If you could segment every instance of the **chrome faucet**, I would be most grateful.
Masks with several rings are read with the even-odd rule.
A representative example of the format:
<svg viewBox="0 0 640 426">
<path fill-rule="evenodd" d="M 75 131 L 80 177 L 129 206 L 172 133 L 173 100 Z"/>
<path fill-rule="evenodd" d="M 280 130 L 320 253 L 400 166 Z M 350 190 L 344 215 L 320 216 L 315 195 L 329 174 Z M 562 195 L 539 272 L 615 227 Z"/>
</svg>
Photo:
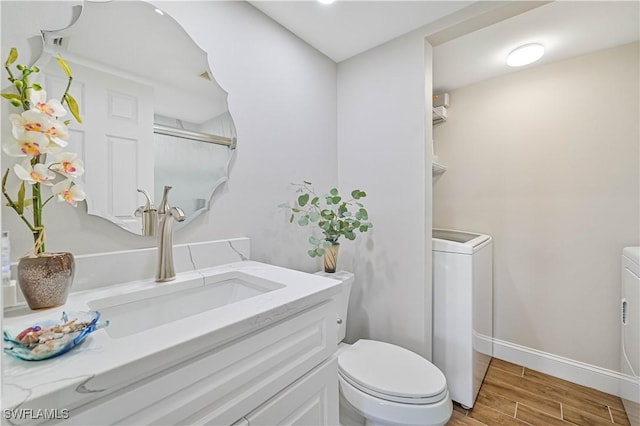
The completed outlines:
<svg viewBox="0 0 640 426">
<path fill-rule="evenodd" d="M 157 210 L 157 214 L 159 219 L 158 234 L 158 258 L 155 278 L 156 282 L 165 282 L 175 279 L 175 271 L 173 257 L 172 228 L 174 220 L 181 222 L 185 220 L 185 213 L 178 207 L 171 207 L 168 202 L 168 193 L 172 186 L 164 186 L 164 192 L 162 200 Z"/>
</svg>

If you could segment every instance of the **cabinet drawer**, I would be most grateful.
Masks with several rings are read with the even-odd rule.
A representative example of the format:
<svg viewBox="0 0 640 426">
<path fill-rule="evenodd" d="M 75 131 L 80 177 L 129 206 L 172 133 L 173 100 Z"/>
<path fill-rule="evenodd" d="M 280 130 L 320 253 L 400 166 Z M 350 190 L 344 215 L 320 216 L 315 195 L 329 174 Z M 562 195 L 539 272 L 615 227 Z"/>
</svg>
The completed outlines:
<svg viewBox="0 0 640 426">
<path fill-rule="evenodd" d="M 253 410 L 327 358 L 335 351 L 335 309 L 332 301 L 327 301 L 315 307 L 297 314 L 278 323 L 191 359 L 93 403 L 72 411 L 68 424 L 202 424 L 206 422 L 214 424 L 231 424 Z"/>
<path fill-rule="evenodd" d="M 262 406 L 246 417 L 250 426 L 279 425 L 338 425 L 338 372 L 337 359 L 335 355 L 301 378 Z"/>
</svg>

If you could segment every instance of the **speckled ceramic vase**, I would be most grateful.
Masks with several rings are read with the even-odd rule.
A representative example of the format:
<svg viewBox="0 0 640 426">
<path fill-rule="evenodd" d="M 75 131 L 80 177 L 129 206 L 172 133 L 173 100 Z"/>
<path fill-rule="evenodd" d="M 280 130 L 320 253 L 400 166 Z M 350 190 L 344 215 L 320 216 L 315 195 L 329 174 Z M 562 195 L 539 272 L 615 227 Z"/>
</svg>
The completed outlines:
<svg viewBox="0 0 640 426">
<path fill-rule="evenodd" d="M 36 257 L 29 257 L 21 258 L 18 264 L 17 272 L 19 285 L 30 309 L 35 310 L 55 307 L 63 305 L 66 301 L 72 284 L 75 269 L 74 256 L 70 253 L 43 253 Z"/>
<path fill-rule="evenodd" d="M 341 246 L 337 243 L 325 248 L 324 261 L 324 269 L 326 273 L 335 273 L 337 264 L 339 248 Z"/>
</svg>

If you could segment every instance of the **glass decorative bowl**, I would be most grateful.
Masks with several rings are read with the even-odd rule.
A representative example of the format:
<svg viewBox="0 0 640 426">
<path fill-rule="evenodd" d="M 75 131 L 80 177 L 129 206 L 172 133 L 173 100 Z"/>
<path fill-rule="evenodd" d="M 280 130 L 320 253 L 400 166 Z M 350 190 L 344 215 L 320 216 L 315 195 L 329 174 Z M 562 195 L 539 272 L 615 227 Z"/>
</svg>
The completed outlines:
<svg viewBox="0 0 640 426">
<path fill-rule="evenodd" d="M 63 312 L 61 320 L 49 320 L 37 323 L 23 330 L 18 331 L 4 330 L 3 334 L 4 342 L 4 352 L 16 358 L 29 361 L 40 361 L 58 356 L 70 350 L 84 341 L 87 336 L 94 331 L 109 325 L 109 320 L 99 324 L 100 315 L 98 311 L 79 311 L 75 312 Z"/>
</svg>

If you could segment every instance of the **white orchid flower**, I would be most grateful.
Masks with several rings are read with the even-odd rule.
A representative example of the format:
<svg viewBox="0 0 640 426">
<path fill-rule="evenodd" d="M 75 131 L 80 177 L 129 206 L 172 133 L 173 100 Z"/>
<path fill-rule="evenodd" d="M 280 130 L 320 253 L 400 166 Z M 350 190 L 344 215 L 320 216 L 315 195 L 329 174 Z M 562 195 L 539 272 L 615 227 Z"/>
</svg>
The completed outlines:
<svg viewBox="0 0 640 426">
<path fill-rule="evenodd" d="M 45 134 L 51 142 L 55 143 L 61 147 L 66 147 L 69 143 L 65 140 L 68 138 L 68 130 L 65 124 L 57 120 L 53 119 L 41 112 L 33 110 L 24 111 L 21 115 L 15 114 L 11 114 L 10 119 L 12 123 L 12 133 L 15 138 L 19 140 L 25 140 L 25 132 L 39 132 Z"/>
<path fill-rule="evenodd" d="M 51 190 L 54 194 L 58 196 L 58 201 L 63 201 L 75 207 L 78 201 L 82 201 L 86 198 L 86 194 L 81 186 L 73 183 L 69 178 L 56 184 L 52 186 Z"/>
<path fill-rule="evenodd" d="M 31 163 L 28 159 L 19 164 L 14 164 L 14 171 L 17 177 L 31 185 L 38 183 L 51 187 L 56 176 L 46 165 L 39 163 L 32 167 Z"/>
<path fill-rule="evenodd" d="M 76 178 L 80 176 L 84 173 L 84 166 L 82 161 L 77 158 L 77 153 L 63 152 L 58 154 L 54 157 L 54 161 L 51 167 L 51 169 L 67 177 Z"/>
<path fill-rule="evenodd" d="M 23 132 L 23 139 L 19 140 L 11 137 L 7 138 L 3 145 L 3 149 L 5 153 L 13 157 L 35 157 L 47 153 L 51 153 L 56 150 L 54 149 L 55 145 L 50 143 L 49 139 L 43 133 L 31 131 Z"/>
<path fill-rule="evenodd" d="M 38 91 L 32 90 L 30 92 L 31 110 L 38 111 L 52 118 L 57 118 L 64 117 L 67 113 L 66 109 L 62 105 L 60 101 L 56 99 L 46 100 L 46 91 L 42 90 Z"/>
</svg>

